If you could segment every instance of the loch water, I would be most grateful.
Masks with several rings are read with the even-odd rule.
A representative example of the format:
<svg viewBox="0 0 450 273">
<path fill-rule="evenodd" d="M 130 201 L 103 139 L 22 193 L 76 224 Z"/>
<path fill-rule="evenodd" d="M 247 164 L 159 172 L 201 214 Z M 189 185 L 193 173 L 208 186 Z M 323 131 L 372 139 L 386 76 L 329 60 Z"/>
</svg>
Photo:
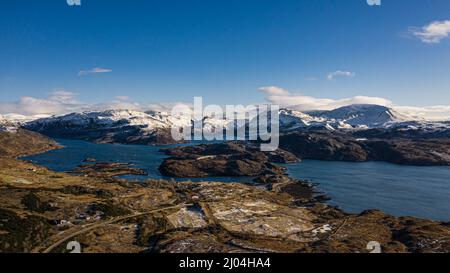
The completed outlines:
<svg viewBox="0 0 450 273">
<path fill-rule="evenodd" d="M 287 165 L 289 175 L 296 178 L 308 180 L 316 184 L 319 190 L 327 194 L 331 199 L 329 203 L 337 206 L 348 212 L 357 213 L 370 209 L 377 209 L 396 216 L 411 216 L 442 221 L 450 221 L 450 166 L 423 167 L 398 165 L 382 162 L 369 162 L 359 163 L 306 160 L 301 162 Z M 77 140 L 57 139 L 65 148 L 23 158 L 56 171 L 65 172 L 70 171 L 81 165 L 86 158 L 94 158 L 100 162 L 124 162 L 133 164 L 133 167 L 144 169 L 148 171 L 148 176 L 124 176 L 123 178 L 134 180 L 142 180 L 150 178 L 159 179 L 168 179 L 159 173 L 158 168 L 161 162 L 167 156 L 159 151 L 163 148 L 170 148 L 175 146 L 153 146 L 110 144 L 98 144 Z M 195 181 L 246 182 L 251 182 L 252 178 L 221 177 L 215 178 L 189 179 Z"/>
</svg>

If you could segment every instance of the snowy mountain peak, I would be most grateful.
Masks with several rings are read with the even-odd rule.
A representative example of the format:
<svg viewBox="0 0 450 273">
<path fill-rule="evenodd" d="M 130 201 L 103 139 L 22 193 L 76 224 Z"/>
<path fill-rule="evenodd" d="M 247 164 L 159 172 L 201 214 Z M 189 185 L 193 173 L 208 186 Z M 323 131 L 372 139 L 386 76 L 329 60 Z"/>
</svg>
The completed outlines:
<svg viewBox="0 0 450 273">
<path fill-rule="evenodd" d="M 321 117 L 314 117 L 310 115 L 303 112 L 293 110 L 285 109 L 281 109 L 279 114 L 280 118 L 280 125 L 283 127 L 291 127 L 291 129 L 293 129 L 297 127 L 305 127 L 312 126 L 321 125 L 326 123 L 326 119 Z"/>
<path fill-rule="evenodd" d="M 365 104 L 358 104 L 346 106 L 329 111 L 315 112 L 309 113 L 314 116 L 319 116 L 331 120 L 339 121 L 352 126 L 357 127 L 365 127 L 372 128 L 387 127 L 394 123 L 407 121 L 410 118 L 401 114 L 392 109 L 385 106 Z"/>
</svg>

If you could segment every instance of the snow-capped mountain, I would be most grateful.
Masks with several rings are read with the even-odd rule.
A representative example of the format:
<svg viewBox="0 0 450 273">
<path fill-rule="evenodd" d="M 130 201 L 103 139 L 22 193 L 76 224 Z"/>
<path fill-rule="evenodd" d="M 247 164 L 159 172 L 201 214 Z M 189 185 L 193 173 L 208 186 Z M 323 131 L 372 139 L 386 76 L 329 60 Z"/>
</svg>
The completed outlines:
<svg viewBox="0 0 450 273">
<path fill-rule="evenodd" d="M 62 116 L 54 116 L 49 118 L 39 119 L 26 123 L 26 127 L 41 131 L 52 129 L 71 129 L 76 128 L 80 129 L 95 128 L 105 128 L 112 129 L 128 127 L 139 127 L 144 132 L 151 132 L 158 129 L 170 129 L 174 126 L 181 127 L 191 126 L 193 121 L 190 117 L 179 115 L 175 116 L 164 112 L 149 111 L 145 112 L 125 110 L 107 110 L 109 111 L 74 113 Z M 230 122 L 225 120 L 206 117 L 203 120 L 204 127 L 226 127 Z"/>
<path fill-rule="evenodd" d="M 353 129 L 352 126 L 341 121 L 334 119 L 329 119 L 325 117 L 318 115 L 313 115 L 298 111 L 282 109 L 279 116 L 280 118 L 280 124 L 281 130 L 286 131 L 292 131 L 298 129 L 305 129 L 320 128 L 329 130 L 346 129 Z"/>
<path fill-rule="evenodd" d="M 110 110 L 106 111 L 75 113 L 62 116 L 54 116 L 49 118 L 39 119 L 24 124 L 25 128 L 30 130 L 39 132 L 54 137 L 65 137 L 89 140 L 104 143 L 132 143 L 141 144 L 174 143 L 171 138 L 170 129 L 175 125 L 182 127 L 190 126 L 191 120 L 182 116 L 172 116 L 163 112 L 144 112 L 125 110 Z"/>
<path fill-rule="evenodd" d="M 79 127 L 80 128 L 100 127 L 105 128 L 117 128 L 129 126 L 136 126 L 148 131 L 160 128 L 170 128 L 171 124 L 187 122 L 186 120 L 178 119 L 163 113 L 148 113 L 136 111 L 124 110 L 107 110 L 109 111 L 92 112 L 74 113 L 62 116 L 56 116 L 48 118 L 40 119 L 27 123 L 27 126 L 39 127 L 43 129 L 57 126 L 61 126 L 67 128 Z"/>
<path fill-rule="evenodd" d="M 20 124 L 24 123 L 38 119 L 49 117 L 49 115 L 39 115 L 27 116 L 19 114 L 12 113 L 8 113 L 10 114 L 0 115 L 0 121 L 7 121 L 13 123 Z"/>
<path fill-rule="evenodd" d="M 281 109 L 279 114 L 280 116 L 280 125 L 283 127 L 305 127 L 309 126 L 320 125 L 328 121 L 324 118 L 320 117 L 314 117 L 305 113 L 298 111 L 285 109 Z"/>
<path fill-rule="evenodd" d="M 17 123 L 12 122 L 8 120 L 5 116 L 1 115 L 0 116 L 0 132 L 16 132 L 19 127 Z"/>
<path fill-rule="evenodd" d="M 191 127 L 194 121 L 190 117 L 182 116 L 174 116 L 168 113 L 151 111 L 145 112 L 125 110 L 109 110 L 104 111 L 76 113 L 39 119 L 28 122 L 22 123 L 23 127 L 54 137 L 65 137 L 89 140 L 104 143 L 123 143 L 154 144 L 173 143 L 170 130 L 175 125 L 179 127 Z M 427 130 L 440 129 L 449 130 L 449 123 L 433 123 L 422 121 L 413 121 L 409 118 L 387 107 L 375 105 L 352 105 L 329 111 L 320 111 L 302 112 L 284 109 L 280 110 L 280 132 L 289 132 L 297 130 L 319 129 L 334 130 L 358 130 L 382 128 L 382 129 L 413 130 L 428 128 Z M 203 121 L 203 128 L 226 128 L 235 124 L 229 121 L 217 118 L 205 117 Z"/>
<path fill-rule="evenodd" d="M 320 112 L 316 111 L 308 114 L 324 118 L 330 121 L 336 121 L 341 122 L 356 128 L 360 127 L 373 128 L 379 128 L 388 127 L 396 123 L 411 120 L 411 118 L 392 109 L 384 106 L 365 104 L 359 104 L 355 105 L 351 105 L 339 108 L 329 111 L 324 111 Z"/>
<path fill-rule="evenodd" d="M 357 129 L 380 128 L 386 128 L 394 125 L 398 123 L 410 120 L 407 116 L 401 114 L 387 107 L 376 105 L 351 105 L 328 111 L 316 111 L 302 112 L 284 109 L 280 111 L 280 126 L 286 130 L 314 128 L 321 128 L 331 130 L 344 129 Z"/>
<path fill-rule="evenodd" d="M 164 112 L 149 111 L 145 112 L 126 110 L 109 110 L 107 111 L 98 111 L 92 112 L 74 113 L 62 116 L 55 116 L 48 118 L 39 119 L 25 123 L 23 127 L 30 130 L 39 132 L 54 137 L 65 137 L 90 140 L 105 143 L 111 143 L 115 142 L 122 143 L 155 144 L 165 144 L 174 143 L 171 137 L 171 129 L 175 126 L 179 128 L 191 127 L 194 121 L 188 116 L 178 115 L 174 115 Z M 203 120 L 203 128 L 226 128 L 231 122 L 221 119 L 205 117 Z"/>
</svg>

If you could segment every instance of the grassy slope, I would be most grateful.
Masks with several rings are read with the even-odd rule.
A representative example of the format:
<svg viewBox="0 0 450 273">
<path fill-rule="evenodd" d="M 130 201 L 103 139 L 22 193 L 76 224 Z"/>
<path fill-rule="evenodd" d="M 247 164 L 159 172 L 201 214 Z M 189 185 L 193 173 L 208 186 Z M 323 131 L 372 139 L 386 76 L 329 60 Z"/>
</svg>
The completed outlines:
<svg viewBox="0 0 450 273">
<path fill-rule="evenodd" d="M 40 134 L 21 129 L 19 129 L 16 133 L 4 132 L 0 132 L 0 157 L 15 157 L 40 153 L 50 150 L 60 148 L 60 146 L 53 140 Z"/>
</svg>

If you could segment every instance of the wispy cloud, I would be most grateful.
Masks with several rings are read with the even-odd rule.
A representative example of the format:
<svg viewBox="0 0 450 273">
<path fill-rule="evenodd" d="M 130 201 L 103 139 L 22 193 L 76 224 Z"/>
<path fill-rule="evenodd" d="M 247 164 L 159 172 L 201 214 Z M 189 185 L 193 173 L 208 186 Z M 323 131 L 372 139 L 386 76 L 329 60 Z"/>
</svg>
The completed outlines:
<svg viewBox="0 0 450 273">
<path fill-rule="evenodd" d="M 111 69 L 101 68 L 92 68 L 94 69 L 87 70 L 83 70 L 78 73 L 78 76 L 83 76 L 91 74 L 106 73 L 111 73 L 112 71 Z"/>
<path fill-rule="evenodd" d="M 435 21 L 428 24 L 420 28 L 414 27 L 410 28 L 409 31 L 411 34 L 418 38 L 423 42 L 429 44 L 435 44 L 440 43 L 443 39 L 448 37 L 450 33 L 450 20 L 445 20 L 443 21 Z"/>
<path fill-rule="evenodd" d="M 269 95 L 275 95 L 280 96 L 289 95 L 289 91 L 286 90 L 282 88 L 275 86 L 264 86 L 266 87 L 261 87 L 260 86 L 259 91 Z"/>
<path fill-rule="evenodd" d="M 342 77 L 351 78 L 355 77 L 356 74 L 353 72 L 348 71 L 344 71 L 338 70 L 339 71 L 332 72 L 327 75 L 327 79 L 329 80 L 333 80 L 338 77 Z"/>
</svg>

